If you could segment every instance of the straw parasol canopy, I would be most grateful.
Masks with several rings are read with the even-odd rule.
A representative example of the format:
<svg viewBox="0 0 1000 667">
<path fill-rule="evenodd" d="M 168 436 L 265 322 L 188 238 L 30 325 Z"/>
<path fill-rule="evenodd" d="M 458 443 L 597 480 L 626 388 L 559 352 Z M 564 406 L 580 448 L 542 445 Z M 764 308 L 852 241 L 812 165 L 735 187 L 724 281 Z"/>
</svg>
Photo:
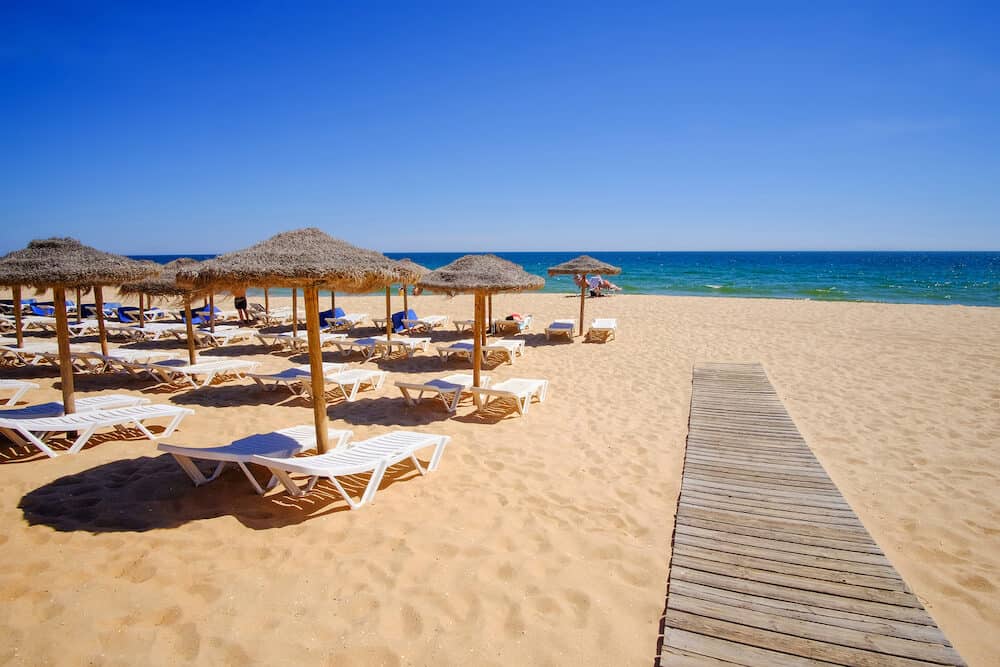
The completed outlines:
<svg viewBox="0 0 1000 667">
<path fill-rule="evenodd" d="M 587 255 L 582 255 L 549 268 L 548 272 L 549 276 L 570 274 L 572 275 L 579 274 L 583 276 L 587 274 L 600 274 L 617 275 L 621 273 L 622 269 Z M 584 316 L 587 285 L 580 285 L 580 314 L 579 332 L 582 336 L 584 332 Z"/>
<path fill-rule="evenodd" d="M 281 233 L 248 248 L 219 256 L 188 269 L 178 271 L 178 282 L 182 287 L 226 289 L 245 288 L 253 286 L 299 288 L 304 290 L 311 378 L 311 389 L 318 450 L 324 453 L 329 445 L 320 342 L 318 291 L 320 287 L 351 292 L 370 292 L 400 280 L 400 270 L 394 261 L 375 251 L 360 248 L 330 236 L 315 227 Z"/>
<path fill-rule="evenodd" d="M 481 350 L 486 331 L 486 296 L 491 294 L 541 289 L 546 282 L 543 278 L 526 272 L 521 266 L 491 254 L 479 255 L 465 255 L 447 265 L 425 275 L 416 283 L 423 288 L 452 295 L 463 293 L 473 293 L 475 297 L 473 368 L 473 384 L 480 387 Z"/>
<path fill-rule="evenodd" d="M 64 411 L 68 414 L 75 412 L 75 402 L 73 394 L 73 368 L 70 358 L 69 334 L 66 313 L 66 289 L 93 287 L 102 351 L 107 354 L 106 332 L 104 327 L 102 287 L 143 279 L 160 273 L 159 266 L 151 262 L 140 262 L 120 255 L 104 252 L 83 244 L 73 238 L 51 238 L 31 241 L 26 248 L 8 254 L 0 259 L 0 284 L 33 286 L 37 289 L 53 288 Z"/>
<path fill-rule="evenodd" d="M 404 288 L 409 285 L 416 285 L 420 278 L 430 272 L 430 269 L 413 261 L 407 257 L 396 262 L 400 273 L 400 277 L 399 281 L 404 285 L 403 294 L 403 299 L 404 303 L 403 308 L 404 312 L 408 310 L 408 301 L 407 290 Z"/>
<path fill-rule="evenodd" d="M 163 265 L 161 273 L 157 276 L 138 281 L 122 284 L 119 288 L 120 293 L 126 295 L 146 295 L 158 297 L 174 297 L 188 295 L 192 290 L 178 285 L 176 280 L 177 274 L 181 269 L 193 269 L 202 262 L 193 258 L 183 257 L 171 261 Z"/>
<path fill-rule="evenodd" d="M 177 285 L 177 273 L 183 269 L 191 270 L 196 268 L 201 262 L 192 258 L 182 257 L 162 265 L 162 271 L 159 276 L 140 281 L 125 284 L 119 287 L 120 294 L 133 295 L 138 295 L 140 304 L 140 327 L 143 326 L 144 315 L 142 300 L 142 296 L 167 298 L 172 297 L 182 297 L 185 309 L 185 317 L 187 328 L 187 343 L 189 362 L 193 365 L 197 360 L 193 328 L 193 322 L 191 310 L 191 301 L 196 295 L 195 290 Z"/>
</svg>

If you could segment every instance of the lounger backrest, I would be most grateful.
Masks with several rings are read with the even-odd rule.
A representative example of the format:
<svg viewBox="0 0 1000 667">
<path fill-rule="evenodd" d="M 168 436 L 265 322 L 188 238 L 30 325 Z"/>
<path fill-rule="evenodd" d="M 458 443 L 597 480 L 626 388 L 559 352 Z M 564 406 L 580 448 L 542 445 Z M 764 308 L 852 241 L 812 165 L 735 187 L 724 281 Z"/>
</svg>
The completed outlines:
<svg viewBox="0 0 1000 667">
<path fill-rule="evenodd" d="M 44 305 L 30 304 L 29 307 L 32 314 L 39 316 L 50 316 L 54 315 L 55 311 L 54 306 L 48 305 Z"/>
<path fill-rule="evenodd" d="M 138 313 L 139 309 L 136 307 L 118 307 L 117 310 L 118 318 L 120 322 L 138 322 Z"/>
<path fill-rule="evenodd" d="M 402 311 L 391 314 L 391 322 L 392 328 L 394 332 L 399 333 L 405 330 L 402 320 L 406 318 L 406 313 Z"/>
</svg>

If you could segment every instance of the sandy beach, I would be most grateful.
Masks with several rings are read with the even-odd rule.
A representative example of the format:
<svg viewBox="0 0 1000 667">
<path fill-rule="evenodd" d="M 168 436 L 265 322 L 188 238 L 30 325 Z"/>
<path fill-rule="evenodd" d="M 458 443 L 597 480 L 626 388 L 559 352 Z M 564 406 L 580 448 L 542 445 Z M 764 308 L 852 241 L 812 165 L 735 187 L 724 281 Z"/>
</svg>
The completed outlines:
<svg viewBox="0 0 1000 667">
<path fill-rule="evenodd" d="M 516 294 L 495 297 L 493 314 L 532 313 L 526 354 L 513 365 L 489 363 L 492 378 L 548 378 L 550 396 L 523 418 L 482 419 L 465 402 L 453 418 L 432 403 L 408 408 L 392 381 L 426 379 L 470 368 L 461 361 L 443 367 L 436 354 L 368 362 L 391 373 L 383 389 L 328 404 L 332 427 L 352 429 L 357 440 L 401 427 L 452 436 L 438 472 L 422 478 L 405 464 L 390 470 L 373 505 L 354 511 L 327 489 L 298 500 L 274 491 L 261 499 L 236 470 L 199 489 L 150 440 L 98 438 L 80 454 L 48 459 L 29 449 L 0 446 L 0 591 L 3 664 L 271 664 L 293 658 L 301 664 L 368 665 L 649 665 L 655 655 L 687 429 L 692 365 L 702 361 L 760 361 L 809 445 L 888 557 L 969 665 L 997 665 L 1000 607 L 1000 308 L 654 296 L 620 296 L 587 300 L 588 316 L 618 317 L 619 337 L 610 343 L 546 342 L 544 324 L 579 313 L 576 295 Z M 76 376 L 79 394 L 131 393 L 197 410 L 167 442 L 196 446 L 218 445 L 252 433 L 312 422 L 309 403 L 280 392 L 262 392 L 245 380 L 194 390 L 169 391 L 119 376 Z M 256 344 L 204 350 L 203 358 L 239 355 L 275 371 L 307 360 L 302 354 L 275 354 Z M 472 298 L 423 295 L 409 300 L 418 313 L 472 318 Z M 0 377 L 31 379 L 44 387 L 25 398 L 32 403 L 59 399 L 56 369 L 3 367 Z M 382 296 L 337 296 L 337 304 L 349 311 L 384 313 Z M 449 326 L 434 342 L 463 338 Z M 183 357 L 182 342 L 163 343 Z"/>
</svg>

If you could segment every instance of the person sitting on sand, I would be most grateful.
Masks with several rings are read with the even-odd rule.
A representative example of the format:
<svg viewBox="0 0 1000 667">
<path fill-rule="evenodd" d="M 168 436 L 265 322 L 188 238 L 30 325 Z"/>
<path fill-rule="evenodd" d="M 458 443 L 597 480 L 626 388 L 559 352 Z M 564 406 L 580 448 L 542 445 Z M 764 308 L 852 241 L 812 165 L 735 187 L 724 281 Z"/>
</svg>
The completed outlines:
<svg viewBox="0 0 1000 667">
<path fill-rule="evenodd" d="M 601 280 L 601 288 L 603 292 L 604 290 L 611 291 L 620 291 L 621 289 L 620 287 L 606 279 L 604 279 L 600 276 L 596 276 Z"/>
</svg>

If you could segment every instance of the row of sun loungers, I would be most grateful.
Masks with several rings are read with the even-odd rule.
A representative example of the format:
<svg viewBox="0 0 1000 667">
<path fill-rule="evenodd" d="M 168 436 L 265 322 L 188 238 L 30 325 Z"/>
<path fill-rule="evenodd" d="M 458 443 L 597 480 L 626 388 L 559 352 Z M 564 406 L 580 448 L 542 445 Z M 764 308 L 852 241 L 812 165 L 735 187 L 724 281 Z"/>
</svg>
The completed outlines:
<svg viewBox="0 0 1000 667">
<path fill-rule="evenodd" d="M 323 363 L 324 385 L 330 385 L 340 391 L 347 402 L 354 402 L 360 390 L 366 389 L 377 390 L 382 387 L 388 374 L 386 371 L 359 368 L 348 369 L 346 364 L 336 363 Z M 309 366 L 299 366 L 274 373 L 252 373 L 248 374 L 262 389 L 269 390 L 286 387 L 296 396 L 311 397 L 311 376 Z"/>
</svg>

